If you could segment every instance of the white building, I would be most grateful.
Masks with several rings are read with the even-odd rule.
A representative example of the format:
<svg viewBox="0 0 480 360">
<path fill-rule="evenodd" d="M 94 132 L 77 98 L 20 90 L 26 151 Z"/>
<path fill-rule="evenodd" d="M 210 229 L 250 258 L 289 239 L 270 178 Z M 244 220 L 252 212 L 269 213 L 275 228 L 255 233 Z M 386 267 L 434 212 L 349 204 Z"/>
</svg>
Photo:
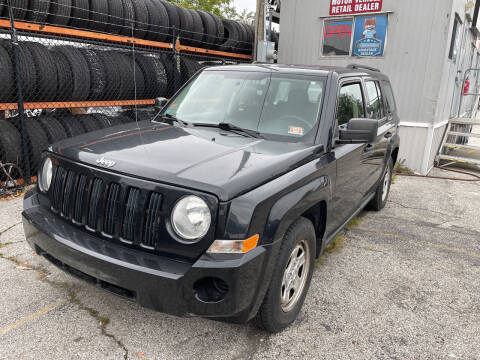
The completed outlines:
<svg viewBox="0 0 480 360">
<path fill-rule="evenodd" d="M 393 86 L 401 119 L 400 130 L 402 141 L 399 158 L 406 160 L 406 166 L 422 174 L 428 173 L 433 165 L 448 119 L 457 115 L 465 70 L 472 67 L 480 67 L 477 44 L 478 31 L 475 20 L 476 1 L 456 0 L 283 0 L 280 19 L 281 31 L 278 56 L 278 63 L 345 66 L 353 62 L 378 68 L 389 76 Z M 472 111 L 474 96 L 465 96 L 461 112 Z M 470 92 L 474 91 L 477 76 L 474 72 L 470 79 Z"/>
</svg>

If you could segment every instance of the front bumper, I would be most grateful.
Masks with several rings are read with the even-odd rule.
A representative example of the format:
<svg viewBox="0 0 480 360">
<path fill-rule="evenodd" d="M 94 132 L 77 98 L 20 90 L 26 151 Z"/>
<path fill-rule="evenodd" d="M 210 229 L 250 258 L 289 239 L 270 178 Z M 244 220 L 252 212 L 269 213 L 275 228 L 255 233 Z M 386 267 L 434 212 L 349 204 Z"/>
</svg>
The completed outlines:
<svg viewBox="0 0 480 360">
<path fill-rule="evenodd" d="M 218 258 L 205 254 L 192 264 L 140 251 L 122 246 L 89 233 L 56 216 L 46 207 L 40 204 L 40 200 L 36 191 L 26 194 L 24 202 L 23 222 L 26 238 L 29 244 L 36 252 L 72 274 L 92 282 L 105 289 L 133 300 L 142 306 L 177 316 L 190 315 L 227 318 L 237 322 L 245 322 L 255 315 L 269 282 L 270 272 L 269 260 L 271 251 L 275 245 L 261 246 L 238 258 Z M 199 298 L 198 287 L 204 278 L 215 278 L 223 280 L 229 289 L 220 301 L 204 301 Z"/>
</svg>

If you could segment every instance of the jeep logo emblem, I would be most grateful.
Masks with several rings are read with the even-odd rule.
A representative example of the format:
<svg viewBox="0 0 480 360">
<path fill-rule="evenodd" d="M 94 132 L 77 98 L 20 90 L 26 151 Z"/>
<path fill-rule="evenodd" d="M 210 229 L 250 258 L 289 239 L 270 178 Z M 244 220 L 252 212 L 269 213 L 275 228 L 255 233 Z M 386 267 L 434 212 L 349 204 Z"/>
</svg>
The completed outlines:
<svg viewBox="0 0 480 360">
<path fill-rule="evenodd" d="M 96 160 L 96 163 L 101 166 L 108 168 L 115 166 L 116 162 L 112 160 L 109 160 L 104 157 L 101 158 Z"/>
</svg>

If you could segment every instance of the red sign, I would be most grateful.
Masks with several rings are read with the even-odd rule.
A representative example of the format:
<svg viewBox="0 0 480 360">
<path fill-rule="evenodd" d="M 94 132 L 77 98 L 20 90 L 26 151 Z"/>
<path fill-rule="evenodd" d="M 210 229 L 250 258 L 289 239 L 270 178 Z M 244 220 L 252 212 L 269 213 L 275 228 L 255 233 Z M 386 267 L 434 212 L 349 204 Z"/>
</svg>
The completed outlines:
<svg viewBox="0 0 480 360">
<path fill-rule="evenodd" d="M 382 6 L 383 0 L 330 0 L 330 15 L 347 15 L 364 13 L 377 12 L 382 11 Z"/>
</svg>

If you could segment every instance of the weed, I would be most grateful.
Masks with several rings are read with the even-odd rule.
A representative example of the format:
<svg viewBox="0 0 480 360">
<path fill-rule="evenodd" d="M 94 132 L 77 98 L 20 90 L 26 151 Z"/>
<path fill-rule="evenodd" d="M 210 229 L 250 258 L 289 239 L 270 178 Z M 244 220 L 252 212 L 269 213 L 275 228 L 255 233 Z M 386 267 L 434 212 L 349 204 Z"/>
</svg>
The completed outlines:
<svg viewBox="0 0 480 360">
<path fill-rule="evenodd" d="M 394 169 L 394 174 L 413 175 L 414 173 L 414 171 L 404 165 L 406 160 L 404 159 L 402 160 L 397 162 Z"/>
</svg>

